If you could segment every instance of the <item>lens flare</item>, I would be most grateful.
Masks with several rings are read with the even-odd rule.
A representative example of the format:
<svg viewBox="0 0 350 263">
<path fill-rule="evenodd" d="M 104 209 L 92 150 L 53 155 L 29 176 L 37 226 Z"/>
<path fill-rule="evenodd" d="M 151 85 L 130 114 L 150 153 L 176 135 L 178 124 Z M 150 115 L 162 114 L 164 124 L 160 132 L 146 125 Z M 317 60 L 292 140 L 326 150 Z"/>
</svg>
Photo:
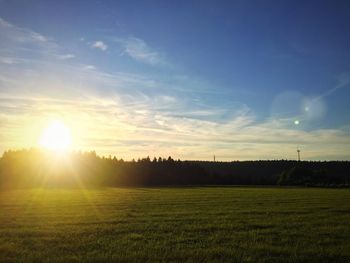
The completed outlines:
<svg viewBox="0 0 350 263">
<path fill-rule="evenodd" d="M 304 97 L 301 93 L 294 91 L 287 91 L 277 95 L 272 102 L 270 110 L 271 116 L 275 118 L 295 118 L 293 117 L 298 116 L 301 114 L 300 109 L 302 105 Z"/>
<path fill-rule="evenodd" d="M 311 99 L 306 99 L 304 102 L 304 114 L 307 120 L 312 121 L 314 121 L 321 120 L 326 114 L 327 109 L 325 101 L 321 98 L 315 98 Z"/>
</svg>

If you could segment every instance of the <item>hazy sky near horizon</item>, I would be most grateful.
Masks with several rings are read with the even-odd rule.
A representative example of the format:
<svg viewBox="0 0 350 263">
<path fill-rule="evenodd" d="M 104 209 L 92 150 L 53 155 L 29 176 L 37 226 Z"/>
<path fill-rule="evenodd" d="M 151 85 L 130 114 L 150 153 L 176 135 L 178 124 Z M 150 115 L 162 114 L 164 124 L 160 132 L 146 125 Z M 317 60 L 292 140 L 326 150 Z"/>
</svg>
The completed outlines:
<svg viewBox="0 0 350 263">
<path fill-rule="evenodd" d="M 51 119 L 62 119 L 73 132 L 74 149 L 94 150 L 103 155 L 115 155 L 126 159 L 150 156 L 171 156 L 175 158 L 212 160 L 214 153 L 218 160 L 271 159 L 295 159 L 297 146 L 301 149 L 303 159 L 316 160 L 350 159 L 350 1 L 325 1 L 70 1 L 32 1 L 0 0 L 0 151 L 37 146 L 39 133 Z"/>
</svg>

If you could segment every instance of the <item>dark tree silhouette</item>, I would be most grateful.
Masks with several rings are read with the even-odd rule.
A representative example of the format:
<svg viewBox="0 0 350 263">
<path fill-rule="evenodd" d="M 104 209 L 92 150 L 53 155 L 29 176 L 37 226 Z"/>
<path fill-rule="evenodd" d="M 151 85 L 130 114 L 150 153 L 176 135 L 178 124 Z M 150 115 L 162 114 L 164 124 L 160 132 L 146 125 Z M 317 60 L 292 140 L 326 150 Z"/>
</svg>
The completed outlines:
<svg viewBox="0 0 350 263">
<path fill-rule="evenodd" d="M 150 157 L 129 161 L 110 156 L 108 158 L 100 157 L 94 152 L 76 152 L 61 156 L 36 149 L 28 150 L 6 151 L 0 159 L 0 188 L 41 187 L 74 186 L 92 187 L 97 186 L 146 186 L 179 185 L 296 185 L 319 186 L 349 186 L 350 178 L 350 162 L 346 161 L 316 162 L 303 162 L 283 160 L 267 161 L 249 161 L 219 162 L 197 161 L 176 161 L 169 156 L 168 158 L 154 157 L 152 161 Z"/>
</svg>

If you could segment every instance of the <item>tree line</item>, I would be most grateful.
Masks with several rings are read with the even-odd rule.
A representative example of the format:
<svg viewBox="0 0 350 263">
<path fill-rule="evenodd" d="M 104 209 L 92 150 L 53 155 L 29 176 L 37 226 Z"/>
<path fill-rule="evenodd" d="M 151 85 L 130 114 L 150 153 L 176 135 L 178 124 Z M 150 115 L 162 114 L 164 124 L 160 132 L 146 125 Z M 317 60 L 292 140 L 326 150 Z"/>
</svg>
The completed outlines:
<svg viewBox="0 0 350 263">
<path fill-rule="evenodd" d="M 325 162 L 293 161 L 289 160 L 216 162 L 208 161 L 187 161 L 175 160 L 170 157 L 166 158 L 152 158 L 148 157 L 136 160 L 128 161 L 114 157 L 100 157 L 94 152 L 74 152 L 61 155 L 37 149 L 27 149 L 29 150 L 6 151 L 0 159 L 0 188 L 46 187 L 69 186 L 89 187 L 104 186 L 162 186 L 171 185 L 175 186 L 194 185 L 295 185 L 318 186 L 349 186 L 350 180 L 350 161 L 329 161 Z"/>
</svg>

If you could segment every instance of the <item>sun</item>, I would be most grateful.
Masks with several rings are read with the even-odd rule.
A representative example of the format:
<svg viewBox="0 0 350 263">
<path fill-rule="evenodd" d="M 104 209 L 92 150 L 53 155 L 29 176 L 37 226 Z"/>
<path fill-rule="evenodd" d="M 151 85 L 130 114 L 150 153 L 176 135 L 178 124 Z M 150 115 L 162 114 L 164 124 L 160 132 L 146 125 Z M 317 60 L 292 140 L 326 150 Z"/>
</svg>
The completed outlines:
<svg viewBox="0 0 350 263">
<path fill-rule="evenodd" d="M 61 121 L 59 120 L 54 120 L 49 123 L 47 127 L 43 130 L 41 135 L 39 139 L 39 145 L 44 148 L 50 150 L 58 152 L 65 152 L 69 150 L 71 146 L 72 142 L 72 138 L 70 129 Z"/>
</svg>

